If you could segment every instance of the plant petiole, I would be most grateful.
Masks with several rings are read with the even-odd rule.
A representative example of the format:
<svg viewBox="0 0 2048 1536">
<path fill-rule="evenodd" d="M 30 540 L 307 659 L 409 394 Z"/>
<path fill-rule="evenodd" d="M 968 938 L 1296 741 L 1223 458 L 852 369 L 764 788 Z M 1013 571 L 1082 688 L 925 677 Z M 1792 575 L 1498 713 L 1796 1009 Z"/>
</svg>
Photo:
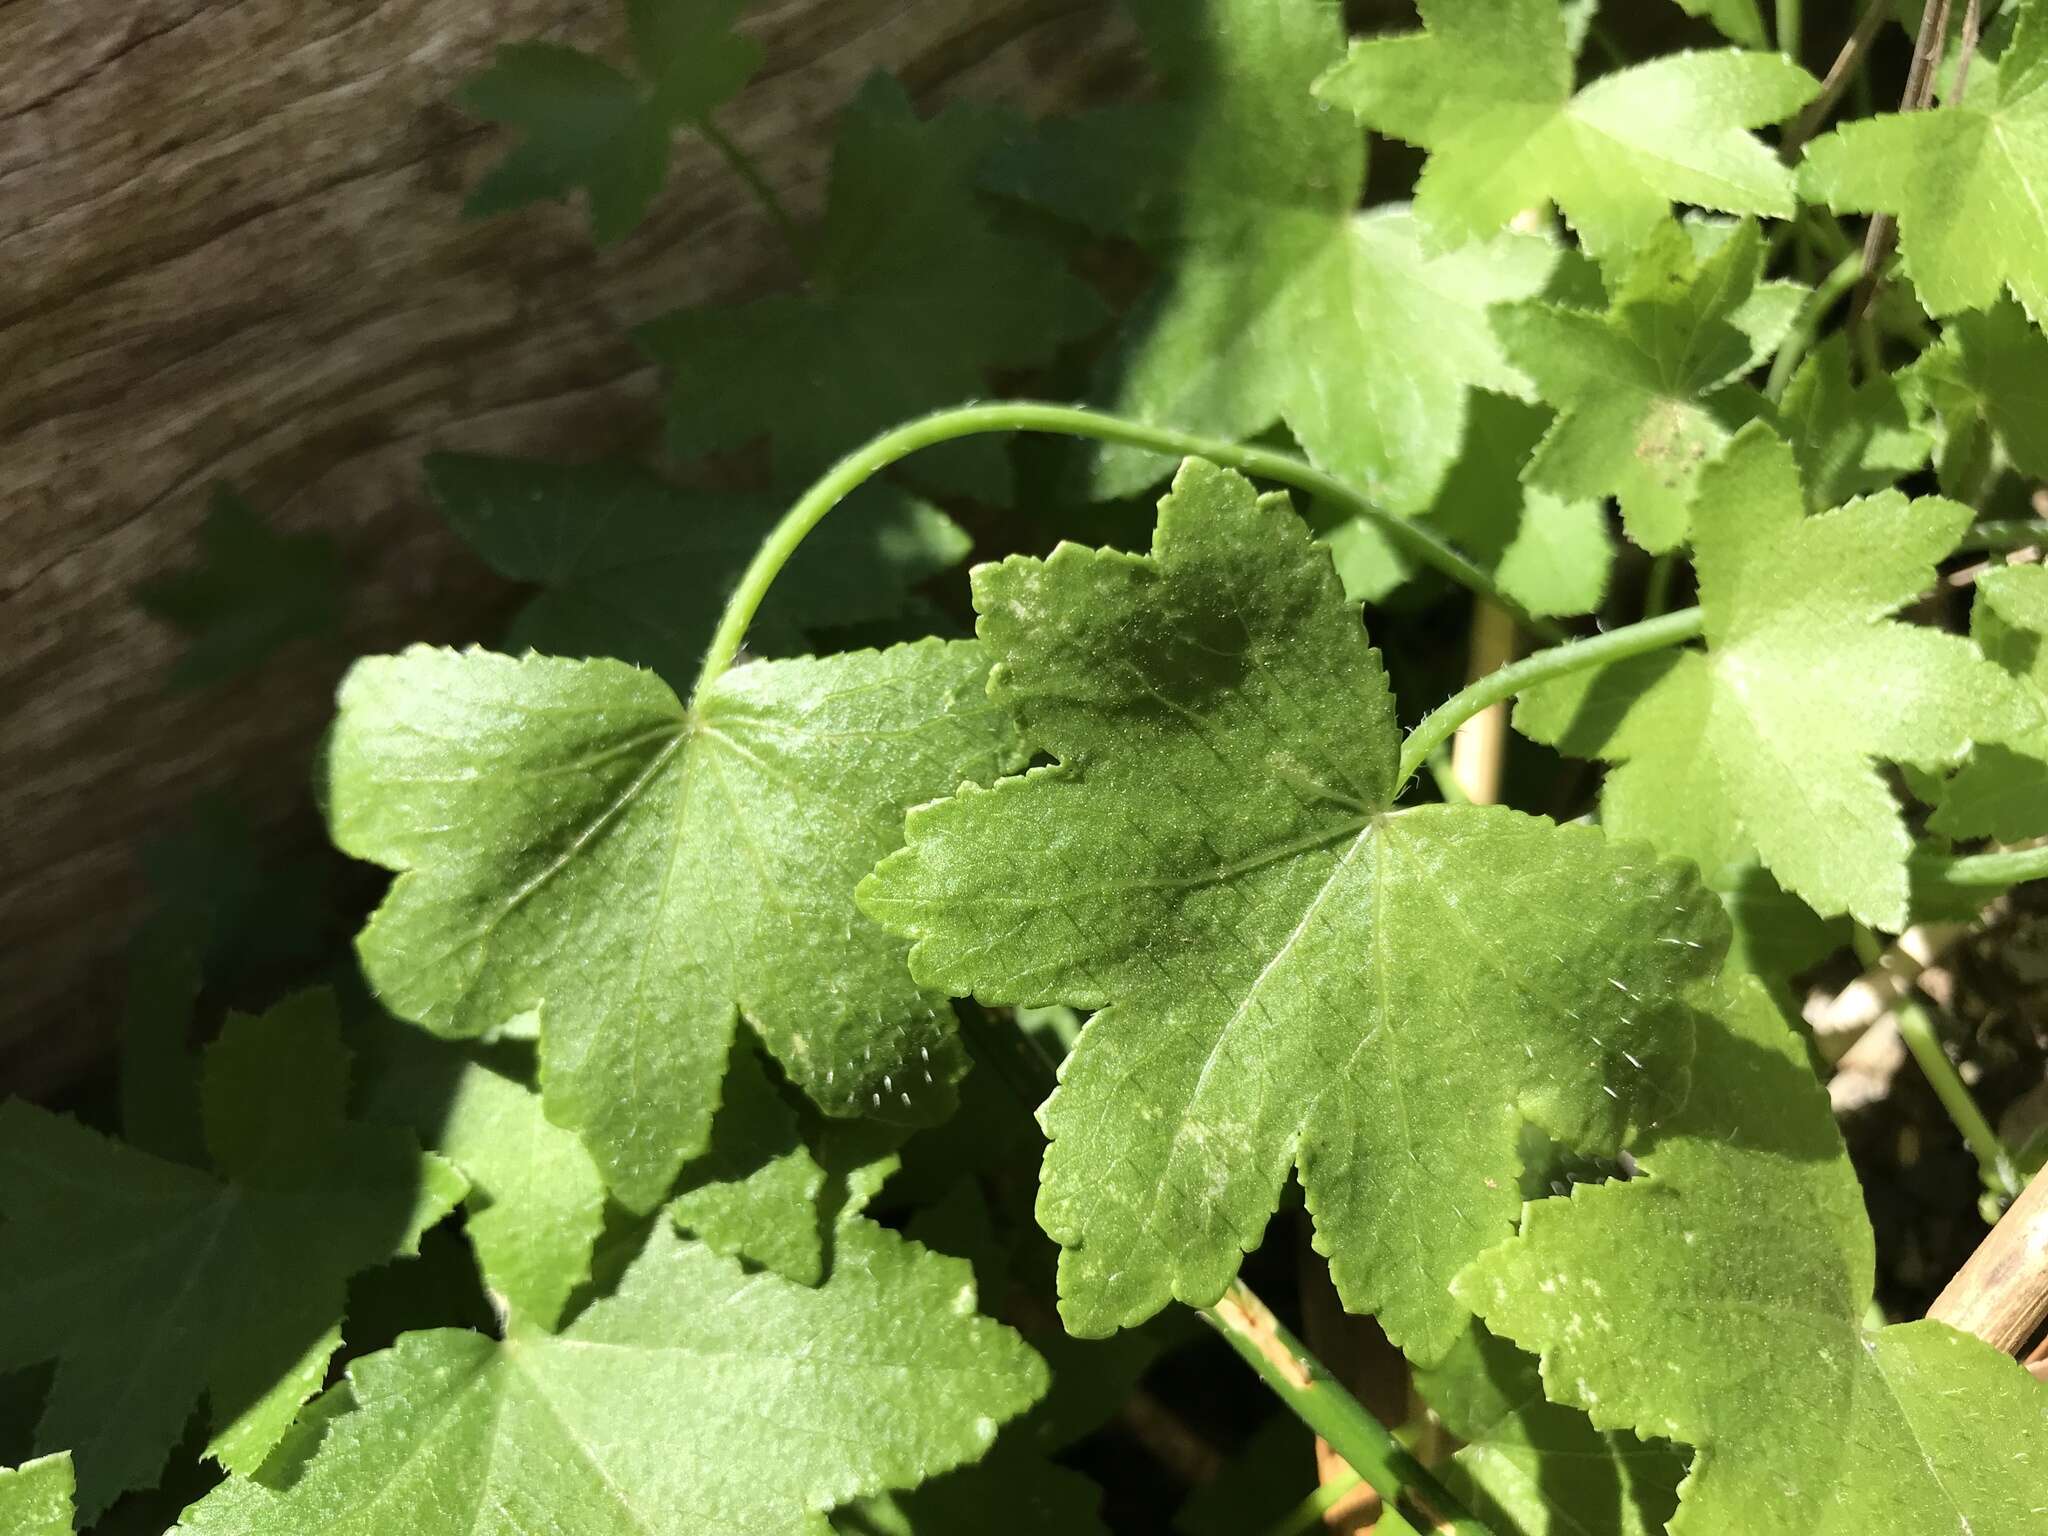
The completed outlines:
<svg viewBox="0 0 2048 1536">
<path fill-rule="evenodd" d="M 1487 1527 L 1474 1520 L 1438 1481 L 1276 1318 L 1248 1287 L 1236 1280 L 1218 1303 L 1198 1310 L 1306 1426 L 1326 1440 L 1381 1497 L 1385 1505 L 1380 1530 L 1420 1536 L 1422 1529 L 1454 1536 L 1492 1536 Z M 999 1078 L 1030 1109 L 1036 1110 L 1058 1086 L 1058 1067 L 1040 1042 L 1013 1026 L 1005 1031 L 999 1022 L 977 1008 L 962 1011 L 977 1057 L 992 1055 Z M 1396 1505 L 1405 1496 L 1423 1502 L 1431 1513 L 1419 1529 L 1405 1521 Z"/>
<path fill-rule="evenodd" d="M 1860 251 L 1839 259 L 1803 303 L 1790 331 L 1775 357 L 1764 390 L 1766 398 L 1773 402 L 1780 400 L 1798 365 L 1812 346 L 1829 312 L 1852 291 L 1862 275 L 1863 261 Z"/>
<path fill-rule="evenodd" d="M 1452 736 L 1460 724 L 1489 707 L 1541 683 L 1591 668 L 1685 643 L 1704 632 L 1704 612 L 1692 606 L 1595 636 L 1550 647 L 1489 674 L 1460 691 L 1419 722 L 1403 743 L 1396 783 L 1404 786 L 1440 744 Z"/>
<path fill-rule="evenodd" d="M 1380 1495 L 1385 1509 L 1378 1529 L 1394 1532 L 1404 1527 L 1387 1523 L 1390 1514 L 1408 1526 L 1460 1536 L 1487 1536 L 1488 1528 L 1470 1515 L 1447 1489 L 1329 1372 L 1242 1282 L 1234 1282 L 1221 1300 L 1200 1312 L 1299 1419 L 1327 1442 Z M 1405 1500 L 1412 1506 L 1413 1518 L 1401 1508 Z"/>
<path fill-rule="evenodd" d="M 1797 62 L 1801 54 L 1803 41 L 1803 0 L 1777 0 L 1775 15 L 1776 44 L 1779 52 Z"/>
<path fill-rule="evenodd" d="M 1956 553 L 1975 552 L 1988 553 L 2015 550 L 2048 542 L 2048 519 L 1992 519 L 1978 522 L 1968 529 L 1955 549 Z"/>
<path fill-rule="evenodd" d="M 753 157 L 706 116 L 695 125 L 706 142 L 725 159 L 729 167 L 748 189 L 772 222 L 793 256 L 800 272 L 807 272 L 809 263 L 808 245 L 801 229 Z"/>
<path fill-rule="evenodd" d="M 1418 522 L 1386 512 L 1353 487 L 1293 454 L 1159 427 L 1081 407 L 1026 401 L 1009 401 L 940 410 L 883 433 L 840 460 L 799 498 L 772 530 L 739 580 L 709 645 L 694 691 L 699 694 L 731 666 L 752 620 L 772 584 L 806 536 L 841 501 L 885 468 L 925 448 L 977 434 L 1030 431 L 1134 446 L 1163 454 L 1199 457 L 1254 477 L 1275 481 L 1327 500 L 1375 523 L 1403 553 L 1505 608 L 1526 628 L 1550 641 L 1564 638 L 1557 625 L 1532 617 L 1502 594 L 1486 572 Z"/>
<path fill-rule="evenodd" d="M 1326 1513 L 1365 1481 L 1354 1470 L 1336 1481 L 1319 1485 L 1265 1529 L 1263 1536 L 1305 1536 L 1322 1528 Z M 1375 1530 L 1390 1536 L 1413 1536 L 1413 1529 L 1397 1511 L 1382 1510 Z"/>
<path fill-rule="evenodd" d="M 2048 844 L 2021 849 L 2006 849 L 1968 855 L 1941 854 L 1928 851 L 1917 853 L 1912 860 L 1912 873 L 1917 884 L 1950 891 L 1996 891 L 2033 880 L 2048 878 Z"/>
<path fill-rule="evenodd" d="M 1929 1012 L 1917 1002 L 1906 999 L 1894 1010 L 1898 1030 L 1951 1120 L 1978 1161 L 1987 1186 L 1999 1191 L 2008 1199 L 2018 1194 L 2023 1182 L 2005 1146 L 1979 1108 L 1942 1045 Z"/>
</svg>

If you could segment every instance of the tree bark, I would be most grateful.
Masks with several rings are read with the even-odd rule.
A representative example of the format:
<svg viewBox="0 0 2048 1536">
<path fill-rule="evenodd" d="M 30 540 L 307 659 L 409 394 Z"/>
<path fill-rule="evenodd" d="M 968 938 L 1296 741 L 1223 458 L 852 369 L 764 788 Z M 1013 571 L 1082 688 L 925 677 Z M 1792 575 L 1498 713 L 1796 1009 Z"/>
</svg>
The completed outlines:
<svg viewBox="0 0 2048 1536">
<path fill-rule="evenodd" d="M 133 851 L 205 790 L 225 788 L 267 827 L 305 805 L 308 768 L 343 655 L 288 652 L 249 680 L 198 693 L 164 690 L 179 639 L 136 610 L 133 587 L 190 559 L 211 484 L 230 480 L 283 530 L 321 529 L 340 543 L 350 573 L 348 651 L 485 638 L 506 597 L 424 508 L 416 466 L 430 448 L 593 456 L 654 425 L 656 377 L 627 340 L 628 327 L 668 307 L 748 291 L 789 275 L 773 228 L 711 151 L 680 143 L 672 185 L 646 226 L 616 249 L 593 251 L 578 206 L 464 224 L 458 202 L 505 140 L 447 105 L 454 89 L 502 41 L 541 35 L 613 51 L 619 10 L 601 0 L 0 0 L 0 369 L 0 780 L 8 800 L 0 867 L 0 1088 L 42 1093 L 100 1053 L 113 1033 L 114 964 L 142 897 Z M 801 215 L 817 207 L 836 111 L 871 71 L 888 68 L 924 101 L 963 92 L 1040 111 L 1104 93 L 1129 67 L 1120 24 L 1098 0 L 772 0 L 740 23 L 767 47 L 767 69 L 720 118 Z"/>
</svg>

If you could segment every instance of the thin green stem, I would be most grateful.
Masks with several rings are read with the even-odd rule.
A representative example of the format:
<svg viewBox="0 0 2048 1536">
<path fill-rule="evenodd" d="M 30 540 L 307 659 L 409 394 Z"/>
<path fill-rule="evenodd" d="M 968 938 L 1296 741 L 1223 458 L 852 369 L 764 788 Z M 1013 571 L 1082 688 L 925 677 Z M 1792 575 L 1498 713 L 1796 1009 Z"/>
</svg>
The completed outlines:
<svg viewBox="0 0 2048 1536">
<path fill-rule="evenodd" d="M 1978 1161 L 1986 1184 L 2010 1198 L 2018 1194 L 2023 1182 L 2004 1145 L 1975 1102 L 1942 1045 L 1930 1014 L 1919 1003 L 1907 1000 L 1894 1010 L 1898 1030 L 1949 1116 Z"/>
<path fill-rule="evenodd" d="M 1852 98 L 1852 117 L 1867 118 L 1876 114 L 1875 87 L 1867 71 L 1857 70 L 1849 90 Z M 1873 0 L 1872 9 L 1884 15 L 1889 5 L 1889 0 Z"/>
<path fill-rule="evenodd" d="M 728 165 L 752 194 L 775 226 L 801 269 L 808 270 L 809 260 L 808 244 L 801 229 L 755 160 L 707 116 L 695 124 L 701 135 L 726 161 Z"/>
<path fill-rule="evenodd" d="M 1878 378 L 1886 372 L 1875 304 L 1867 302 L 1852 314 L 1848 328 L 1862 366 L 1864 379 Z"/>
<path fill-rule="evenodd" d="M 1970 527 L 1956 546 L 1956 552 L 2002 552 L 2048 542 L 2048 520 L 2034 519 L 1983 520 Z"/>
<path fill-rule="evenodd" d="M 1599 49 L 1610 67 L 1619 70 L 1627 67 L 1631 62 L 1625 50 L 1611 32 L 1596 20 L 1589 25 L 1588 34 L 1591 40 Z"/>
<path fill-rule="evenodd" d="M 1551 647 L 1494 672 L 1463 689 L 1420 721 L 1403 743 L 1396 784 L 1405 784 L 1438 746 L 1452 736 L 1460 724 L 1490 707 L 1534 686 L 1596 666 L 1631 658 L 1697 638 L 1703 631 L 1704 611 L 1693 606 L 1602 634 Z"/>
<path fill-rule="evenodd" d="M 1444 802 L 1450 804 L 1469 804 L 1471 799 L 1457 779 L 1449 751 L 1440 745 L 1429 753 L 1426 764 L 1437 789 Z"/>
<path fill-rule="evenodd" d="M 1283 1515 L 1266 1527 L 1263 1536 L 1306 1536 L 1321 1529 L 1326 1513 L 1364 1481 L 1354 1470 L 1332 1482 L 1320 1484 Z M 1395 1511 L 1385 1511 L 1374 1529 L 1385 1536 L 1412 1536 L 1413 1528 Z"/>
<path fill-rule="evenodd" d="M 1380 1495 L 1391 1513 L 1406 1491 L 1424 1500 L 1442 1524 L 1433 1528 L 1467 1536 L 1492 1536 L 1485 1527 L 1472 1520 L 1426 1468 L 1307 1351 L 1245 1284 L 1235 1281 L 1221 1301 L 1200 1311 L 1312 1432 L 1322 1436 Z M 1015 1028 L 1004 1031 L 994 1018 L 972 1007 L 963 1011 L 969 1043 L 979 1063 L 988 1057 L 1007 1087 L 1033 1110 L 1049 1097 L 1058 1084 L 1058 1068 L 1039 1041 Z M 1410 1529 L 1402 1525 L 1382 1525 L 1390 1533 Z"/>
<path fill-rule="evenodd" d="M 800 497 L 763 542 L 730 598 L 711 641 L 696 684 L 699 694 L 730 667 L 769 588 L 806 536 L 841 501 L 887 467 L 924 448 L 978 434 L 1005 432 L 1048 433 L 1129 445 L 1164 454 L 1200 457 L 1249 475 L 1286 484 L 1372 521 L 1401 552 L 1502 606 L 1534 633 L 1552 641 L 1563 636 L 1558 626 L 1532 617 L 1502 594 L 1487 573 L 1419 523 L 1384 511 L 1355 489 L 1294 454 L 1158 427 L 1084 408 L 1032 401 L 1011 401 L 941 410 L 885 432 L 839 461 Z"/>
<path fill-rule="evenodd" d="M 1489 1529 L 1469 1514 L 1448 1490 L 1395 1437 L 1392 1432 L 1357 1401 L 1242 1282 L 1235 1282 L 1222 1300 L 1201 1314 L 1301 1421 L 1330 1445 L 1380 1496 L 1386 1508 L 1423 1527 L 1460 1536 L 1485 1536 Z"/>
<path fill-rule="evenodd" d="M 1840 259 L 1808 296 L 1774 359 L 1765 388 L 1765 397 L 1774 402 L 1780 400 L 1796 369 L 1813 344 L 1830 311 L 1854 289 L 1862 274 L 1861 253 L 1853 253 Z"/>
<path fill-rule="evenodd" d="M 1860 248 L 1842 229 L 1836 219 L 1810 207 L 1803 207 L 1799 216 L 1800 227 L 1813 242 L 1816 248 L 1836 259 L 1859 252 Z"/>
<path fill-rule="evenodd" d="M 1996 891 L 2033 880 L 2048 878 L 2048 844 L 2024 849 L 2001 850 L 1971 855 L 1946 855 L 1928 852 L 1917 853 L 1911 862 L 1915 882 L 1958 891 Z"/>
<path fill-rule="evenodd" d="M 1800 58 L 1802 50 L 1803 14 L 1802 0 L 1776 0 L 1776 36 L 1778 51 L 1795 61 Z"/>
<path fill-rule="evenodd" d="M 1675 573 L 1677 557 L 1672 551 L 1654 557 L 1645 584 L 1642 618 L 1656 618 L 1668 610 L 1671 587 Z"/>
</svg>

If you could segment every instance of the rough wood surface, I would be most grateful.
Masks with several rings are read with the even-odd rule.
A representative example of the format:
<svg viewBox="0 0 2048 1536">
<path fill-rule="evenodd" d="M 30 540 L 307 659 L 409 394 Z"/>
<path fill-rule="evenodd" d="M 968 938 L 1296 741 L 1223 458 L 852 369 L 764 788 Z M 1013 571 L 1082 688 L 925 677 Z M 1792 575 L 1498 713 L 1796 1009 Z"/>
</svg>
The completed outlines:
<svg viewBox="0 0 2048 1536">
<path fill-rule="evenodd" d="M 707 149 L 680 145 L 675 182 L 648 225 L 617 249 L 593 253 L 578 211 L 545 208 L 479 225 L 457 221 L 460 195 L 503 142 L 446 104 L 496 42 L 538 34 L 599 46 L 618 28 L 610 0 L 0 0 L 0 622 L 0 1090 L 41 1091 L 102 1049 L 112 1030 L 113 966 L 141 893 L 133 850 L 204 788 L 225 786 L 267 825 L 301 802 L 311 747 L 328 711 L 340 655 L 285 656 L 250 681 L 203 693 L 166 694 L 163 677 L 178 643 L 129 601 L 136 582 L 189 560 L 209 485 L 230 479 L 283 528 L 322 528 L 340 541 L 351 569 L 349 648 L 481 637 L 504 598 L 422 508 L 416 464 L 428 448 L 595 454 L 653 423 L 654 375 L 625 339 L 628 326 L 671 305 L 742 291 L 784 275 L 772 229 Z M 801 213 L 816 207 L 836 109 L 874 68 L 893 69 L 925 101 L 960 91 L 1040 110 L 1099 93 L 1127 67 L 1116 22 L 1098 0 L 767 0 L 742 24 L 767 46 L 767 70 L 721 118 Z"/>
</svg>

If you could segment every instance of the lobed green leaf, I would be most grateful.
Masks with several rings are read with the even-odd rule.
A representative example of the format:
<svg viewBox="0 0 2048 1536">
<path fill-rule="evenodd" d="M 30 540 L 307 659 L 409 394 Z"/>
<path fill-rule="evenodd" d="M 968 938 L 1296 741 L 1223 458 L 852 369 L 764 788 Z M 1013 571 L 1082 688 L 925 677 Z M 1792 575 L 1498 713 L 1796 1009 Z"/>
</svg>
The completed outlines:
<svg viewBox="0 0 2048 1536">
<path fill-rule="evenodd" d="M 973 191 L 974 168 L 1012 125 L 1000 110 L 960 103 L 921 121 L 900 84 L 876 75 L 842 113 L 822 228 L 805 292 L 673 311 L 640 328 L 639 341 L 669 372 L 669 444 L 685 458 L 769 438 L 777 481 L 802 483 L 880 431 L 921 414 L 983 395 L 991 369 L 1039 365 L 1099 322 L 1101 305 L 1041 239 L 992 219 Z M 983 438 L 920 454 L 911 471 L 940 488 L 996 501 L 1008 496 L 1010 474 L 1000 443 Z"/>
<path fill-rule="evenodd" d="M 70 1454 L 61 1452 L 31 1460 L 16 1468 L 0 1467 L 0 1531 L 7 1536 L 72 1536 L 74 1480 Z"/>
<path fill-rule="evenodd" d="M 1201 1306 L 1220 1296 L 1297 1168 L 1342 1297 L 1420 1358 L 1442 1352 L 1463 1325 L 1448 1279 L 1513 1221 L 1524 1122 L 1586 1152 L 1612 1152 L 1682 1089 L 1690 1026 L 1684 991 L 1719 962 L 1726 924 L 1691 874 L 1584 829 L 1498 809 L 1391 806 L 1399 744 L 1385 676 L 1323 553 L 1281 497 L 1259 500 L 1243 478 L 1191 459 L 1164 501 L 1150 556 L 1062 547 L 1047 561 L 1015 559 L 976 571 L 975 594 L 994 696 L 1053 765 L 913 811 L 906 846 L 860 887 L 863 909 L 915 942 L 910 968 L 921 981 L 994 1004 L 1060 1003 L 1095 1010 L 1041 1115 L 1049 1137 L 1038 1217 L 1059 1244 L 1062 1311 L 1071 1332 L 1095 1335 L 1144 1320 L 1174 1297 Z"/>
<path fill-rule="evenodd" d="M 1895 932 L 1907 923 L 1910 838 L 1877 763 L 1952 768 L 1975 740 L 2006 739 L 2038 714 L 2016 686 L 1964 639 L 1888 619 L 1932 581 L 1934 562 L 1955 545 L 1973 514 L 1957 503 L 1890 492 L 1809 518 L 1793 452 L 1762 423 L 1752 423 L 1702 472 L 1693 522 L 1707 649 L 1656 654 L 1545 685 L 1522 698 L 1513 718 L 1522 731 L 1565 751 L 1614 761 L 1602 798 L 1605 825 L 1716 872 L 1759 858 L 1779 882 L 1825 916 L 1842 913 Z"/>
<path fill-rule="evenodd" d="M 450 1211 L 465 1191 L 460 1175 L 400 1130 L 345 1121 L 346 1064 L 331 998 L 305 993 L 258 1019 L 233 1018 L 205 1059 L 201 1088 L 211 1172 L 164 1161 L 102 1137 L 72 1120 L 11 1100 L 0 1111 L 0 1372 L 48 1360 L 56 1366 L 37 1436 L 38 1446 L 76 1456 L 81 1514 L 94 1519 L 124 1490 L 152 1485 L 202 1394 L 210 1406 L 208 1454 L 234 1470 L 254 1470 L 318 1388 L 338 1342 L 345 1281 L 360 1270 L 415 1250 L 420 1234 Z"/>
<path fill-rule="evenodd" d="M 1484 323 L 1488 305 L 1540 292 L 1558 258 L 1550 241 L 1518 233 L 1453 253 L 1430 250 L 1409 210 L 1395 203 L 1357 213 L 1366 170 L 1360 133 L 1311 99 L 1310 84 L 1342 55 L 1342 8 L 1325 0 L 1132 0 L 1162 82 L 1161 99 L 1050 124 L 1029 144 L 998 155 L 988 178 L 998 188 L 1145 244 L 1163 268 L 1098 371 L 1095 397 L 1121 415 L 1232 439 L 1250 438 L 1283 421 L 1313 461 L 1398 513 L 1422 510 L 1460 448 L 1469 390 L 1526 391 Z M 1101 498 L 1141 492 L 1170 474 L 1173 460 L 1127 446 L 1095 449 L 1092 491 Z"/>
<path fill-rule="evenodd" d="M 519 131 L 520 141 L 473 191 L 464 210 L 473 218 L 493 215 L 581 190 L 587 195 L 593 236 L 601 245 L 619 241 L 639 224 L 666 180 L 672 134 L 683 125 L 704 123 L 712 110 L 736 94 L 761 64 L 761 49 L 728 30 L 744 0 L 630 0 L 627 7 L 637 78 L 579 49 L 548 42 L 524 42 L 499 47 L 489 68 L 468 81 L 457 99 L 469 112 Z"/>
<path fill-rule="evenodd" d="M 1736 214 L 1790 217 L 1795 209 L 1791 173 L 1745 130 L 1783 121 L 1807 102 L 1818 83 L 1783 56 L 1735 51 L 1675 53 L 1617 71 L 1574 92 L 1573 54 L 1562 8 L 1553 0 L 1419 0 L 1423 31 L 1353 42 L 1348 57 L 1316 83 L 1319 97 L 1353 112 L 1364 125 L 1430 151 L 1416 193 L 1417 212 L 1446 247 L 1489 237 L 1525 210 L 1555 202 L 1591 253 L 1608 257 L 1647 237 L 1674 201 Z"/>
<path fill-rule="evenodd" d="M 415 1536 L 527 1536 L 535 1530 L 631 1531 L 649 1536 L 825 1536 L 824 1511 L 857 1498 L 916 1484 L 984 1453 L 1001 1423 L 1027 1408 L 1045 1389 L 1044 1367 L 1012 1331 L 978 1315 L 968 1268 L 862 1220 L 841 1227 L 833 1275 L 816 1289 L 757 1274 L 657 1226 L 613 1295 L 594 1303 L 558 1335 L 521 1331 L 502 1341 L 458 1329 L 404 1335 L 392 1349 L 353 1362 L 347 1384 L 327 1393 L 313 1419 L 259 1479 L 234 1479 L 190 1509 L 178 1531 L 196 1536 L 386 1536 L 398 1517 Z"/>
<path fill-rule="evenodd" d="M 360 662 L 345 682 L 329 756 L 329 816 L 341 848 L 402 872 L 358 942 L 367 976 L 390 1010 L 451 1038 L 475 1037 L 526 1011 L 540 1009 L 542 1089 L 549 1119 L 580 1134 L 621 1202 L 643 1211 L 663 1200 L 683 1163 L 705 1149 L 737 1022 L 743 1016 L 792 1081 L 829 1113 L 923 1123 L 948 1113 L 962 1060 L 946 1004 L 906 975 L 902 945 L 852 908 L 852 888 L 875 859 L 898 844 L 904 808 L 1011 764 L 1013 731 L 982 695 L 987 662 L 975 644 L 928 642 L 819 660 L 755 663 L 727 672 L 687 711 L 658 677 L 618 663 L 427 650 Z"/>
<path fill-rule="evenodd" d="M 1897 218 L 1901 262 L 1921 301 L 1936 317 L 1989 307 L 2008 289 L 2038 324 L 2048 321 L 2048 7 L 2039 0 L 2017 0 L 2012 40 L 1994 67 L 1981 59 L 1971 66 L 1966 97 L 1909 113 L 1886 114 L 1846 124 L 1807 146 L 1799 180 L 1805 195 L 1840 212 L 1884 212 Z"/>
<path fill-rule="evenodd" d="M 1726 986 L 1715 1027 L 1702 1027 L 1689 1103 L 1636 1153 L 1642 1176 L 1530 1205 L 1518 1237 L 1477 1260 L 1456 1284 L 1493 1330 L 1542 1355 L 1544 1388 L 1552 1400 L 1585 1409 L 1597 1427 L 1665 1437 L 1697 1447 L 1671 1536 L 1741 1531 L 1759 1536 L 1848 1536 L 1874 1530 L 1952 1530 L 2006 1536 L 2037 1530 L 2048 1501 L 2039 1468 L 2048 1456 L 2048 1393 L 2010 1358 L 1937 1322 L 1866 1328 L 1873 1275 L 1872 1240 L 1859 1185 L 1802 1045 L 1755 982 L 1735 977 Z"/>
</svg>

